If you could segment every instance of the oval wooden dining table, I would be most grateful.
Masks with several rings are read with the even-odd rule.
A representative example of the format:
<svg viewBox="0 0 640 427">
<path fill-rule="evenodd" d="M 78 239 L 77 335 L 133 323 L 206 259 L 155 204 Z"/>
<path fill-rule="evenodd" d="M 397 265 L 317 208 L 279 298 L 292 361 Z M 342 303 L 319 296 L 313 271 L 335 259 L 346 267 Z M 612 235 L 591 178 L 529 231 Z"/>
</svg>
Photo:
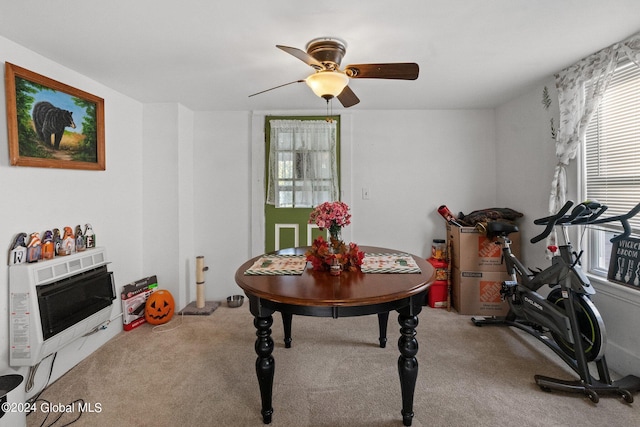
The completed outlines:
<svg viewBox="0 0 640 427">
<path fill-rule="evenodd" d="M 247 261 L 238 268 L 235 277 L 236 282 L 243 290 L 248 298 L 256 329 L 255 351 L 257 355 L 256 370 L 261 395 L 263 424 L 270 424 L 273 415 L 272 396 L 275 362 L 273 355 L 274 344 L 271 334 L 274 311 L 282 314 L 285 331 L 285 347 L 291 347 L 291 320 L 293 315 L 299 315 L 334 318 L 378 314 L 380 330 L 380 346 L 384 347 L 386 340 L 386 328 L 389 312 L 397 311 L 400 328 L 398 368 L 401 388 L 403 425 L 410 426 L 413 418 L 413 399 L 418 370 L 417 354 L 418 343 L 415 337 L 419 314 L 425 301 L 427 290 L 434 279 L 434 268 L 426 260 L 410 254 L 421 271 L 416 273 L 364 273 L 360 271 L 345 271 L 336 277 L 325 271 L 314 271 L 309 263 L 301 274 L 246 275 L 247 271 L 265 254 Z M 398 254 L 407 252 L 385 248 L 362 246 L 361 250 L 368 254 Z M 282 250 L 265 255 L 303 255 L 308 248 L 301 247 Z"/>
</svg>

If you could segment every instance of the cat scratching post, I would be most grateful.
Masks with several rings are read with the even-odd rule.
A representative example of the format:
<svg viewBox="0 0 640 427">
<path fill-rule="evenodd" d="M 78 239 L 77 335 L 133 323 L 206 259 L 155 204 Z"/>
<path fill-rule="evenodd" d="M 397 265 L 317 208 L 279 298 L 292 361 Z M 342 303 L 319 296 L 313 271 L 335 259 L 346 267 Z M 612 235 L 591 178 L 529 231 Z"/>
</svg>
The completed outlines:
<svg viewBox="0 0 640 427">
<path fill-rule="evenodd" d="M 183 309 L 179 314 L 194 315 L 209 315 L 218 307 L 220 303 L 212 301 L 205 301 L 205 287 L 204 272 L 209 269 L 204 264 L 204 256 L 196 256 L 196 301 L 192 302 Z"/>
</svg>

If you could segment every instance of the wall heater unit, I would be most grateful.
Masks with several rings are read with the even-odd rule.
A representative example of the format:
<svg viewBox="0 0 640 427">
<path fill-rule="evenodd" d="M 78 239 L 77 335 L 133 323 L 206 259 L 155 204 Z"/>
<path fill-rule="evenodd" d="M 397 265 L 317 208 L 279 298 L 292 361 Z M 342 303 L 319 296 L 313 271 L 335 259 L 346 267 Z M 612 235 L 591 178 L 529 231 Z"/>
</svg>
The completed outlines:
<svg viewBox="0 0 640 427">
<path fill-rule="evenodd" d="M 9 342 L 10 366 L 35 366 L 44 358 L 53 353 L 77 338 L 90 332 L 110 319 L 113 301 L 116 297 L 112 274 L 107 269 L 106 252 L 104 248 L 93 248 L 85 251 L 44 261 L 9 266 L 9 275 L 10 298 L 9 305 Z"/>
</svg>

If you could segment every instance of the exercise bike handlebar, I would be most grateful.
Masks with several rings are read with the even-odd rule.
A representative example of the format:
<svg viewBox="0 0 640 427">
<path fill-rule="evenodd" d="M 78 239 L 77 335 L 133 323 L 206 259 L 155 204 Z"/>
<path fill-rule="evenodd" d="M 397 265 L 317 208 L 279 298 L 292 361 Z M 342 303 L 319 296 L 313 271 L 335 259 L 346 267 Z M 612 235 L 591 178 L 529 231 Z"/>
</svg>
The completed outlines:
<svg viewBox="0 0 640 427">
<path fill-rule="evenodd" d="M 570 209 L 573 204 L 573 201 L 567 201 L 557 214 L 550 216 L 534 220 L 534 224 L 541 225 L 547 225 L 544 231 L 530 240 L 531 243 L 536 243 L 547 237 L 550 234 L 554 227 L 561 219 L 565 222 L 564 219 L 566 212 Z M 587 208 L 583 205 L 577 205 L 572 211 L 572 212 L 567 218 L 575 219 L 579 215 Z"/>
<path fill-rule="evenodd" d="M 609 207 L 594 201 L 586 201 L 575 206 L 569 215 L 565 215 L 574 203 L 571 201 L 567 201 L 557 214 L 534 220 L 534 224 L 546 226 L 544 231 L 530 240 L 531 243 L 536 243 L 547 237 L 556 225 L 603 224 L 618 221 L 622 224 L 623 233 L 609 240 L 613 243 L 623 239 L 631 234 L 631 227 L 628 221 L 640 212 L 640 202 L 626 214 L 603 218 L 599 218 Z"/>
<path fill-rule="evenodd" d="M 616 221 L 620 222 L 623 228 L 623 233 L 610 239 L 611 242 L 614 243 L 623 239 L 630 235 L 632 230 L 628 220 L 633 217 L 640 212 L 640 202 L 635 207 L 625 214 L 611 217 L 607 218 L 597 219 L 589 223 L 592 224 L 602 224 Z"/>
<path fill-rule="evenodd" d="M 586 202 L 589 204 L 586 204 L 587 208 L 590 212 L 589 216 L 585 215 L 580 217 L 573 221 L 572 224 L 590 224 L 594 222 L 598 218 L 607 210 L 608 210 L 608 206 L 597 203 L 591 202 Z"/>
</svg>

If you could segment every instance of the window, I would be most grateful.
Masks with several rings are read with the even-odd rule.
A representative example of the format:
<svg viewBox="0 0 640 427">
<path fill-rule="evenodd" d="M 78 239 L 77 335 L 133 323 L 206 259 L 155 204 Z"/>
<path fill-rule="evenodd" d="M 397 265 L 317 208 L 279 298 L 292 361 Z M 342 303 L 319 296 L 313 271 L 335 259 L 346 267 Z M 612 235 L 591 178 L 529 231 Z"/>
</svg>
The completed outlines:
<svg viewBox="0 0 640 427">
<path fill-rule="evenodd" d="M 338 200 L 339 193 L 336 154 L 337 122 L 324 120 L 270 120 L 268 179 L 267 192 L 267 203 L 282 208 L 309 208 L 327 201 Z"/>
<path fill-rule="evenodd" d="M 606 216 L 625 214 L 640 201 L 640 68 L 633 62 L 626 60 L 619 63 L 594 116 L 588 126 L 585 141 L 585 186 L 587 199 L 595 199 L 609 206 Z M 590 235 L 590 271 L 597 274 L 606 275 L 608 268 L 611 249 L 610 239 L 620 230 L 619 223 L 607 224 L 607 230 L 591 230 Z M 640 234 L 640 215 L 630 221 L 634 234 Z"/>
</svg>

